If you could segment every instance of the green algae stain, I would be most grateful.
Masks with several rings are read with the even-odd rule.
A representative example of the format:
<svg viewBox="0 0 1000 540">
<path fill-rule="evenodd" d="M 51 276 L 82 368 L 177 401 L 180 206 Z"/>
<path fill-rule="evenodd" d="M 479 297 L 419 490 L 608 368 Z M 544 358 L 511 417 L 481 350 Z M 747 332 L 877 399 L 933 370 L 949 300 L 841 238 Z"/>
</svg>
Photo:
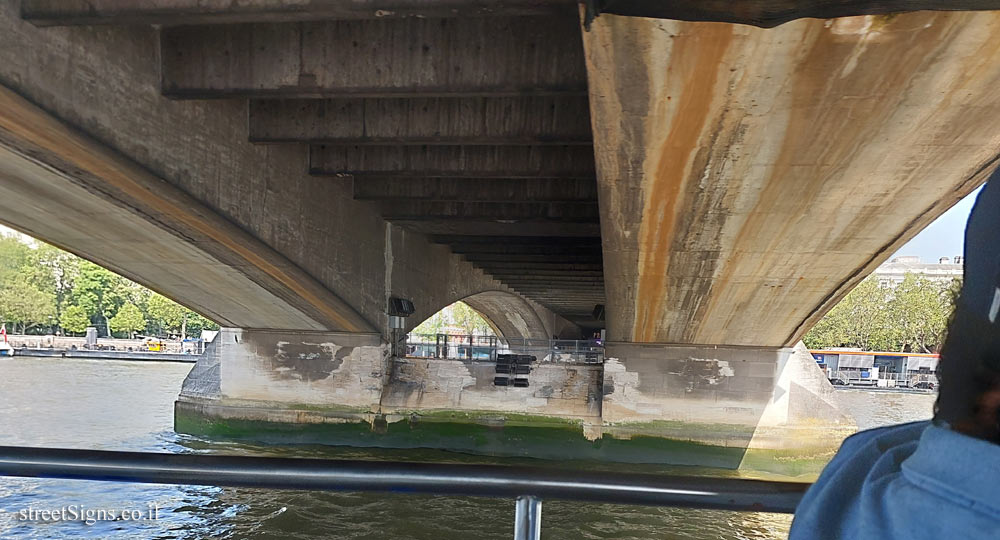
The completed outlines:
<svg viewBox="0 0 1000 540">
<path fill-rule="evenodd" d="M 304 444 L 393 449 L 433 449 L 485 456 L 617 464 L 616 470 L 624 466 L 674 465 L 735 469 L 754 473 L 805 478 L 815 477 L 833 454 L 822 450 L 799 451 L 756 450 L 707 444 L 664 436 L 662 432 L 677 432 L 684 424 L 673 423 L 651 426 L 648 433 L 633 433 L 641 426 L 629 425 L 630 436 L 623 438 L 607 435 L 595 440 L 587 440 L 580 421 L 481 411 L 458 411 L 410 412 L 400 420 L 381 423 L 374 430 L 372 424 L 363 420 L 295 424 L 252 420 L 212 418 L 178 406 L 175 410 L 175 428 L 178 432 L 212 438 L 259 442 L 271 444 Z M 719 426 L 701 426 L 696 429 L 726 430 Z"/>
</svg>

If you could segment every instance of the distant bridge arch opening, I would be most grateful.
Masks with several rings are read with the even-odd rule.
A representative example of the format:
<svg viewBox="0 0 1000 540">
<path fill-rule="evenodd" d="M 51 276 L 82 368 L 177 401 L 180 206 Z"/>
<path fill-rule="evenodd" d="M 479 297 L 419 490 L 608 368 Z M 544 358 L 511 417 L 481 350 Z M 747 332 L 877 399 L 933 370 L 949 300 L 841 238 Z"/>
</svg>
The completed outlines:
<svg viewBox="0 0 1000 540">
<path fill-rule="evenodd" d="M 504 340 L 513 339 L 549 339 L 553 336 L 538 313 L 529 302 L 517 295 L 502 291 L 483 291 L 466 297 L 445 307 L 413 328 L 412 333 L 423 334 L 447 333 L 458 334 L 496 335 Z"/>
</svg>

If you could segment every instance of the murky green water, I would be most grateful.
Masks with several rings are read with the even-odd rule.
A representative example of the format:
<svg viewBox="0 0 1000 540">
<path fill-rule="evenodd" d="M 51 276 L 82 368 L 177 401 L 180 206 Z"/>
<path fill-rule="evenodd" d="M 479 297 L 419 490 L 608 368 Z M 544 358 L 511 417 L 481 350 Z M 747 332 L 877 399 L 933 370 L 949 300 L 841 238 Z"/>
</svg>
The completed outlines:
<svg viewBox="0 0 1000 540">
<path fill-rule="evenodd" d="M 288 540 L 314 538 L 468 540 L 510 539 L 512 532 L 513 502 L 501 499 L 336 493 L 111 483 L 80 481 L 0 478 L 0 538 L 243 538 Z M 545 466 L 547 462 L 486 458 L 434 451 L 403 451 L 305 446 L 273 447 L 206 441 L 172 432 L 172 404 L 190 364 L 142 363 L 31 358 L 0 359 L 0 444 L 102 449 L 364 459 L 395 459 L 529 464 Z M 700 511 L 546 501 L 543 513 L 543 539 L 766 539 L 786 537 L 791 517 L 773 514 Z M 934 396 L 924 394 L 875 393 L 848 389 L 838 394 L 863 428 L 930 417 Z M 148 509 L 151 504 L 159 507 L 159 519 L 143 521 L 54 522 L 44 523 L 17 520 L 17 512 L 26 508 L 55 509 L 72 504 L 89 508 Z M 657 467 L 664 473 L 734 476 L 734 471 L 676 467 Z"/>
</svg>

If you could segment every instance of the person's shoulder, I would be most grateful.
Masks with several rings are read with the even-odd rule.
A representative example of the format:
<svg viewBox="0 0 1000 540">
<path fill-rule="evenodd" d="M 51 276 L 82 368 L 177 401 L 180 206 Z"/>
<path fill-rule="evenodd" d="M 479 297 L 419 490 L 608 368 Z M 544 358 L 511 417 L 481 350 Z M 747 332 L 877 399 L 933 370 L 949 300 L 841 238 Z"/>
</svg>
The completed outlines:
<svg viewBox="0 0 1000 540">
<path fill-rule="evenodd" d="M 908 451 L 912 452 L 925 429 L 930 425 L 930 421 L 919 421 L 870 429 L 856 433 L 845 439 L 835 456 L 824 469 L 816 484 L 822 484 L 841 473 L 843 469 L 849 465 L 854 469 L 870 467 L 884 454 L 891 451 L 900 451 L 900 447 L 906 446 Z M 864 471 L 853 471 L 855 475 Z"/>
<path fill-rule="evenodd" d="M 793 524 L 790 539 L 836 538 L 854 521 L 860 519 L 856 513 L 865 511 L 859 505 L 867 485 L 881 478 L 891 477 L 899 473 L 899 464 L 915 450 L 922 434 L 931 423 L 924 421 L 883 427 L 863 431 L 846 438 L 840 449 L 799 504 Z"/>
<path fill-rule="evenodd" d="M 848 437 L 844 440 L 836 457 L 846 456 L 866 449 L 876 451 L 880 453 L 903 444 L 919 440 L 920 436 L 932 422 L 927 420 L 880 427 L 862 431 Z"/>
</svg>

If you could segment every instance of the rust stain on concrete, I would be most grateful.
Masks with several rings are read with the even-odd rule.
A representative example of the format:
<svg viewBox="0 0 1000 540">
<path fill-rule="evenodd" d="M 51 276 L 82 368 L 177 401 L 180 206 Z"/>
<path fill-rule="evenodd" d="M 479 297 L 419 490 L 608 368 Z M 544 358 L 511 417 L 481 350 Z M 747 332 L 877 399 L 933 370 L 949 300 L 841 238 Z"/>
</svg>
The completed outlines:
<svg viewBox="0 0 1000 540">
<path fill-rule="evenodd" d="M 149 209 L 159 209 L 159 213 L 175 220 L 223 246 L 296 294 L 337 329 L 355 332 L 371 331 L 371 327 L 346 305 L 335 309 L 311 288 L 305 285 L 301 276 L 294 276 L 255 251 L 252 243 L 229 234 L 231 227 L 220 227 L 218 221 L 198 212 L 192 205 L 182 205 L 134 179 L 134 177 L 149 177 L 148 173 L 128 164 L 122 164 L 99 147 L 82 138 L 38 108 L 6 88 L 0 86 L 0 126 L 29 143 L 59 156 L 76 167 L 93 175 Z"/>
<path fill-rule="evenodd" d="M 677 218 L 677 203 L 690 171 L 691 162 L 698 150 L 702 133 L 708 121 L 722 59 L 732 39 L 732 26 L 721 24 L 689 26 L 693 31 L 688 34 L 682 33 L 675 36 L 667 77 L 683 77 L 681 94 L 664 102 L 662 106 L 673 103 L 677 110 L 670 123 L 670 131 L 659 151 L 654 175 L 646 180 L 645 206 L 639 235 L 640 253 L 640 266 L 636 304 L 636 319 L 633 335 L 635 342 L 656 341 L 668 290 L 667 277 L 674 226 Z M 663 95 L 653 99 L 666 99 Z"/>
<path fill-rule="evenodd" d="M 914 77 L 921 73 L 926 64 L 936 61 L 935 52 L 949 40 L 941 38 L 949 26 L 929 15 L 915 22 L 913 17 L 878 20 L 878 31 L 871 31 L 872 24 L 848 24 L 857 21 L 841 20 L 829 28 L 821 21 L 812 22 L 802 35 L 809 52 L 794 65 L 789 121 L 776 161 L 742 228 L 729 248 L 731 255 L 713 284 L 707 320 L 689 322 L 701 326 L 694 339 L 720 339 L 719 329 L 736 328 L 747 323 L 743 317 L 763 310 L 747 310 L 752 303 L 762 301 L 759 286 L 746 287 L 735 283 L 735 275 L 764 275 L 788 249 L 794 229 L 805 226 L 811 210 L 821 206 L 824 214 L 851 212 L 848 226 L 824 233 L 831 236 L 826 243 L 829 250 L 842 252 L 886 211 L 886 204 L 875 203 L 858 208 L 853 196 L 842 197 L 844 209 L 821 205 L 822 193 L 835 184 L 846 192 L 863 193 L 864 177 L 843 178 L 845 170 L 876 137 L 902 103 Z M 771 340 L 784 339 L 787 325 L 782 326 Z M 783 286 L 796 287 L 795 276 L 788 275 Z M 890 193 L 910 186 L 885 186 Z M 844 27 L 858 27 L 846 37 Z M 788 206 L 791 200 L 798 209 L 781 209 Z"/>
</svg>

